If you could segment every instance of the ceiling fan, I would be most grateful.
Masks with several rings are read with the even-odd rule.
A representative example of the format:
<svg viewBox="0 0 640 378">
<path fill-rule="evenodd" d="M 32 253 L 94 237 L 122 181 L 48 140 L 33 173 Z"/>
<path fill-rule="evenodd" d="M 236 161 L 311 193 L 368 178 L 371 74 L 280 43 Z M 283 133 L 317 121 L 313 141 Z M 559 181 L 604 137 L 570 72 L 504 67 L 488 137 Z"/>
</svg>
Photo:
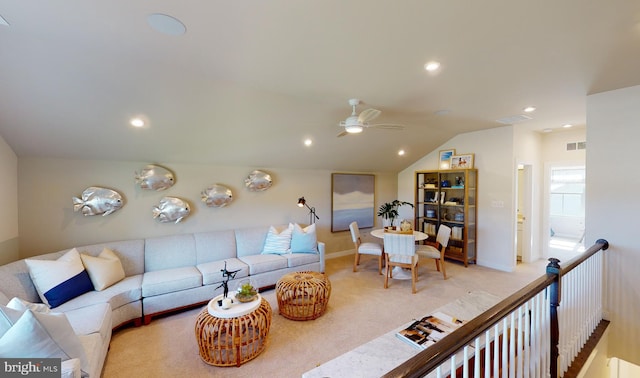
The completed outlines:
<svg viewBox="0 0 640 378">
<path fill-rule="evenodd" d="M 345 120 L 340 122 L 338 126 L 344 127 L 344 131 L 340 132 L 336 137 L 341 137 L 348 134 L 353 134 L 362 132 L 366 128 L 373 128 L 393 130 L 403 130 L 404 126 L 396 124 L 371 124 L 368 122 L 378 117 L 381 113 L 381 111 L 376 109 L 370 108 L 366 109 L 359 114 L 356 113 L 356 106 L 360 104 L 360 99 L 350 99 L 349 103 L 352 107 L 352 114 Z"/>
</svg>

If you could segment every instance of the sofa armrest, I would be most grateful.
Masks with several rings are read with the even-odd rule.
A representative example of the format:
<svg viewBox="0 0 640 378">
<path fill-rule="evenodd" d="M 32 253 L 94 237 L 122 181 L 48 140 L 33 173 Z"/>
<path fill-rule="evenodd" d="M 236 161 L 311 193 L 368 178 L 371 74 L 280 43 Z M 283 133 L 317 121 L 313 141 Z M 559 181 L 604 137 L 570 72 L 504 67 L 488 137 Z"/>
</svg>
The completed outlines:
<svg viewBox="0 0 640 378">
<path fill-rule="evenodd" d="M 323 274 L 325 271 L 325 243 L 323 242 L 318 242 L 318 250 L 320 261 L 320 270 Z"/>
<path fill-rule="evenodd" d="M 69 360 L 62 361 L 61 366 L 61 373 L 60 378 L 81 378 L 82 374 L 81 373 L 81 366 L 79 358 L 67 359 Z"/>
</svg>

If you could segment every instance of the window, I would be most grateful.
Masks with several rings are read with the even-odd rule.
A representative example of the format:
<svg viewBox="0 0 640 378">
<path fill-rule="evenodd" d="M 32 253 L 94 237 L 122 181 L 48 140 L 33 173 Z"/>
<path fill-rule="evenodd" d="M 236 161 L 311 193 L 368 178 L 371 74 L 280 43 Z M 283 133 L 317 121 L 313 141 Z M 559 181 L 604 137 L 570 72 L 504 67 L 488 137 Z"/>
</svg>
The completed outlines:
<svg viewBox="0 0 640 378">
<path fill-rule="evenodd" d="M 585 171 L 584 167 L 576 167 L 574 168 L 552 168 L 551 173 L 550 204 L 550 216 L 565 216 L 584 217 L 585 210 Z"/>
</svg>

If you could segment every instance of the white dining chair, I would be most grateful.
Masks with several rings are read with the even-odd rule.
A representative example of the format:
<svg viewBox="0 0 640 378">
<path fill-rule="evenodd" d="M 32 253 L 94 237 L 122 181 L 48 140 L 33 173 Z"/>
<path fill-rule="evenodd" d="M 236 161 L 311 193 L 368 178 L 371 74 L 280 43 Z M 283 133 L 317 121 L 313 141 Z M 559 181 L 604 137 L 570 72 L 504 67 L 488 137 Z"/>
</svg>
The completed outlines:
<svg viewBox="0 0 640 378">
<path fill-rule="evenodd" d="M 416 246 L 416 252 L 418 256 L 434 259 L 436 264 L 437 271 L 442 270 L 443 278 L 447 280 L 444 261 L 445 249 L 446 251 L 451 234 L 451 228 L 443 224 L 440 224 L 436 238 L 435 245 L 420 245 Z"/>
<path fill-rule="evenodd" d="M 384 283 L 384 289 L 388 288 L 388 281 L 392 276 L 392 268 L 397 267 L 411 270 L 412 288 L 412 293 L 416 293 L 417 272 L 418 258 L 416 252 L 415 237 L 411 234 L 384 233 L 384 246 L 386 267 L 386 271 Z"/>
<path fill-rule="evenodd" d="M 357 222 L 352 221 L 349 226 L 352 238 L 355 248 L 355 257 L 353 269 L 353 273 L 357 271 L 357 267 L 360 262 L 360 256 L 364 254 L 365 255 L 373 255 L 378 256 L 379 274 L 382 274 L 382 269 L 384 258 L 384 254 L 382 246 L 378 243 L 368 242 L 362 242 Z"/>
</svg>

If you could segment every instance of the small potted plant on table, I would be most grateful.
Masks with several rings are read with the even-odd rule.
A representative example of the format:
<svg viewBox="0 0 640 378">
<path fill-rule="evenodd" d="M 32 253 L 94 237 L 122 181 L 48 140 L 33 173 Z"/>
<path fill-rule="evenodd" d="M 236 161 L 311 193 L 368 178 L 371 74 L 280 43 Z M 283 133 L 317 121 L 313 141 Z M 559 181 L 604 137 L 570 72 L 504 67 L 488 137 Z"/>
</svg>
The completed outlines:
<svg viewBox="0 0 640 378">
<path fill-rule="evenodd" d="M 235 298 L 240 302 L 250 302 L 257 298 L 258 291 L 257 291 L 249 280 L 244 280 L 239 283 L 236 293 Z"/>
<path fill-rule="evenodd" d="M 413 204 L 409 202 L 403 201 L 396 200 L 382 204 L 378 211 L 377 215 L 383 218 L 383 226 L 386 228 L 391 227 L 389 228 L 395 229 L 394 222 L 399 215 L 398 209 L 400 206 L 407 205 L 411 206 L 413 209 Z"/>
</svg>

